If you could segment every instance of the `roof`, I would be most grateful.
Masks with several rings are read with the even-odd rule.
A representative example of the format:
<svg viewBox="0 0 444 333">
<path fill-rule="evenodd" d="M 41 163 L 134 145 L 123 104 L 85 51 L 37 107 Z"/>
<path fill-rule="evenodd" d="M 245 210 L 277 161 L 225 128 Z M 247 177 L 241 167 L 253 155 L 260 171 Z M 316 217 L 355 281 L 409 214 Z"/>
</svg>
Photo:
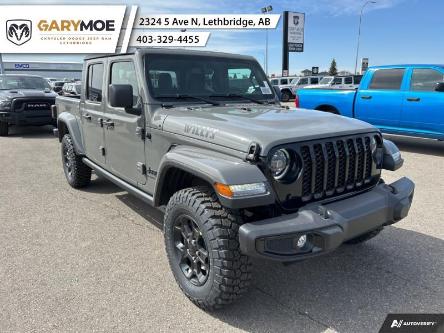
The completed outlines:
<svg viewBox="0 0 444 333">
<path fill-rule="evenodd" d="M 12 76 L 17 77 L 15 76 L 28 77 L 34 77 L 43 78 L 42 76 L 38 75 L 22 74 L 0 74 L 0 78 L 2 76 Z"/>
<path fill-rule="evenodd" d="M 113 57 L 125 55 L 144 54 L 156 54 L 179 55 L 190 55 L 203 56 L 220 57 L 236 59 L 255 60 L 255 58 L 251 56 L 221 52 L 211 51 L 192 50 L 180 48 L 181 49 L 171 48 L 139 48 L 134 52 L 112 54 L 90 55 L 84 58 L 87 60 L 108 57 Z"/>
<path fill-rule="evenodd" d="M 404 67 L 443 67 L 444 69 L 444 65 L 442 64 L 394 64 L 396 65 L 391 65 L 373 66 L 369 67 L 370 69 L 375 68 L 373 69 L 380 68 L 385 68 Z"/>
</svg>

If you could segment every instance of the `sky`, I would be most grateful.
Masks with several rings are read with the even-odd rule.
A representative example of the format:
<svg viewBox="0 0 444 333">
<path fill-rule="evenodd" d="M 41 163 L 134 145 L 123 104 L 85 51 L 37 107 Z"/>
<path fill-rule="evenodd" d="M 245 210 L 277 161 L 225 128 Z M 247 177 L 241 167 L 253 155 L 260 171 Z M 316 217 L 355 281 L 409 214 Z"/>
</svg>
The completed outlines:
<svg viewBox="0 0 444 333">
<path fill-rule="evenodd" d="M 282 14 L 283 10 L 302 12 L 306 14 L 304 53 L 290 53 L 289 74 L 298 74 L 302 70 L 317 65 L 321 70 L 328 70 L 332 58 L 336 59 L 339 70 L 354 70 L 360 8 L 366 0 L 218 0 L 164 0 L 124 1 L 107 0 L 101 1 L 76 0 L 75 4 L 138 4 L 140 14 L 182 14 L 229 13 L 249 14 L 260 13 L 260 8 L 272 4 L 274 14 Z M 369 57 L 369 66 L 376 65 L 407 63 L 444 63 L 444 0 L 374 0 L 378 3 L 366 5 L 362 19 L 361 34 L 361 43 L 359 57 Z M 252 55 L 263 65 L 265 56 L 265 30 L 232 30 L 218 31 L 210 29 L 211 34 L 206 49 Z M 269 29 L 269 73 L 280 74 L 282 59 L 282 17 L 276 29 Z M 4 60 L 55 61 L 81 61 L 84 56 L 76 55 L 3 55 Z M 74 4 L 71 0 L 54 1 L 50 0 L 9 2 L 0 0 L 0 4 Z"/>
</svg>

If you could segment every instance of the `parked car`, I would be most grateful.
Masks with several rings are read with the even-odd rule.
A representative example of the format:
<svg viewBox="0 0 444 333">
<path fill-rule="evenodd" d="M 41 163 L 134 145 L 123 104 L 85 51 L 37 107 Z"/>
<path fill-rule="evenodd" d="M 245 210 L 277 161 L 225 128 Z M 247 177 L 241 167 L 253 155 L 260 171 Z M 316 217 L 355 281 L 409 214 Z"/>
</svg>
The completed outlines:
<svg viewBox="0 0 444 333">
<path fill-rule="evenodd" d="M 316 76 L 308 76 L 306 77 L 298 77 L 280 78 L 271 80 L 271 84 L 278 87 L 281 92 L 281 101 L 287 102 L 291 99 L 295 98 L 295 92 L 299 89 L 303 88 L 308 85 L 314 85 L 319 83 L 320 77 Z M 276 83 L 275 85 L 276 81 L 280 82 L 277 86 Z"/>
<path fill-rule="evenodd" d="M 323 111 L 359 119 L 371 123 L 387 133 L 430 138 L 444 140 L 444 65 L 396 65 L 394 66 L 382 66 L 370 68 L 363 77 L 358 90 L 325 90 L 309 89 L 299 90 L 295 102 L 298 107 Z"/>
<path fill-rule="evenodd" d="M 62 89 L 62 95 L 64 96 L 68 96 L 80 98 L 81 90 L 81 83 L 80 81 L 78 82 L 68 83 L 64 84 L 63 88 Z"/>
<path fill-rule="evenodd" d="M 247 56 L 179 49 L 145 48 L 132 54 L 89 57 L 84 64 L 81 99 L 57 96 L 58 128 L 55 132 L 61 142 L 62 166 L 68 183 L 75 189 L 91 185 L 91 172 L 108 179 L 147 203 L 164 211 L 164 234 L 166 251 L 173 274 L 182 291 L 198 306 L 210 310 L 232 302 L 245 292 L 251 279 L 251 257 L 287 262 L 307 259 L 330 252 L 345 242 L 353 244 L 363 242 L 377 235 L 385 227 L 407 216 L 413 197 L 414 183 L 405 177 L 389 185 L 381 180 L 381 169 L 397 170 L 403 162 L 399 151 L 393 143 L 383 139 L 378 129 L 364 122 L 324 113 L 291 109 L 280 105 L 260 65 L 254 58 Z"/>
<path fill-rule="evenodd" d="M 6 74 L 8 75 L 0 75 L 0 136 L 7 136 L 9 132 L 9 127 L 13 125 L 17 126 L 34 125 L 45 125 L 54 123 L 51 114 L 51 106 L 55 101 L 56 94 L 52 92 L 48 83 L 43 77 L 28 75 Z"/>
<path fill-rule="evenodd" d="M 356 89 L 359 85 L 362 79 L 362 75 L 350 75 L 348 76 L 327 76 L 322 78 L 319 82 L 319 84 L 305 86 L 304 89 L 322 88 L 341 89 Z"/>
<path fill-rule="evenodd" d="M 53 81 L 52 87 L 53 91 L 60 95 L 62 95 L 63 86 L 68 82 L 62 81 L 55 81 L 54 83 Z"/>
</svg>

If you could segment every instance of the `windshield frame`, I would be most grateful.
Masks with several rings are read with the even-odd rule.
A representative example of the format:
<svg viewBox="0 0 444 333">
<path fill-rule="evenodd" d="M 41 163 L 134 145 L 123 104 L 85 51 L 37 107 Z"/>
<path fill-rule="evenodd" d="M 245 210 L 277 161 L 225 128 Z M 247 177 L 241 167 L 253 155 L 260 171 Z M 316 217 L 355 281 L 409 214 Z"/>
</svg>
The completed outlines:
<svg viewBox="0 0 444 333">
<path fill-rule="evenodd" d="M 261 102 L 268 103 L 275 103 L 277 98 L 274 89 L 262 68 L 256 60 L 241 58 L 210 55 L 188 54 L 174 54 L 152 53 L 147 53 L 142 56 L 144 68 L 145 83 L 147 84 L 149 100 L 154 103 L 166 105 L 201 104 L 207 104 L 194 97 L 199 97 L 203 98 L 224 104 L 233 104 L 237 103 L 248 104 L 255 102 L 249 101 L 248 98 L 256 99 Z M 260 88 L 269 88 L 270 94 L 254 93 L 256 94 L 239 94 L 236 90 L 227 89 L 223 90 L 207 91 L 207 94 L 193 94 L 183 90 L 178 90 L 168 96 L 160 96 L 155 93 L 150 74 L 150 70 L 154 70 L 151 64 L 159 59 L 166 59 L 168 56 L 173 62 L 178 62 L 177 58 L 188 60 L 195 62 L 197 57 L 198 62 L 204 62 L 207 58 L 209 62 L 219 62 L 222 69 L 225 64 L 244 65 L 246 69 L 250 69 L 252 74 L 257 77 L 255 81 L 259 81 L 255 91 L 261 91 Z M 237 98 L 230 96 L 231 92 L 241 96 Z M 188 95 L 190 98 L 183 98 L 183 95 Z M 167 72 L 168 68 L 163 69 Z M 186 71 L 181 72 L 186 74 Z"/>
<path fill-rule="evenodd" d="M 47 81 L 42 77 L 37 76 L 15 75 L 0 75 L 0 86 L 0 90 L 46 90 L 46 89 L 50 90 L 52 88 L 51 87 Z M 34 83 L 38 82 L 36 80 L 41 81 L 42 86 L 40 87 L 8 87 L 8 80 L 13 81 L 18 81 L 25 82 L 26 80 L 30 81 L 35 79 Z"/>
</svg>

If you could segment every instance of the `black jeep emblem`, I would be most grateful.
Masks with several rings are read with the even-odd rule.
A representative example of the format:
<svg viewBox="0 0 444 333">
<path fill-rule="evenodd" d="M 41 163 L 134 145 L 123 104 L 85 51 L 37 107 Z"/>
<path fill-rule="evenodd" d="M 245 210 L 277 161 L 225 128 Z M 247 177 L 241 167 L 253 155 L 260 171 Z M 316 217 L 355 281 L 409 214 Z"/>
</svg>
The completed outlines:
<svg viewBox="0 0 444 333">
<path fill-rule="evenodd" d="M 18 45 L 18 46 L 22 45 L 30 40 L 32 35 L 32 22 L 29 20 L 18 19 L 16 20 L 10 20 L 6 21 L 6 31 L 7 39 L 14 44 Z"/>
</svg>

